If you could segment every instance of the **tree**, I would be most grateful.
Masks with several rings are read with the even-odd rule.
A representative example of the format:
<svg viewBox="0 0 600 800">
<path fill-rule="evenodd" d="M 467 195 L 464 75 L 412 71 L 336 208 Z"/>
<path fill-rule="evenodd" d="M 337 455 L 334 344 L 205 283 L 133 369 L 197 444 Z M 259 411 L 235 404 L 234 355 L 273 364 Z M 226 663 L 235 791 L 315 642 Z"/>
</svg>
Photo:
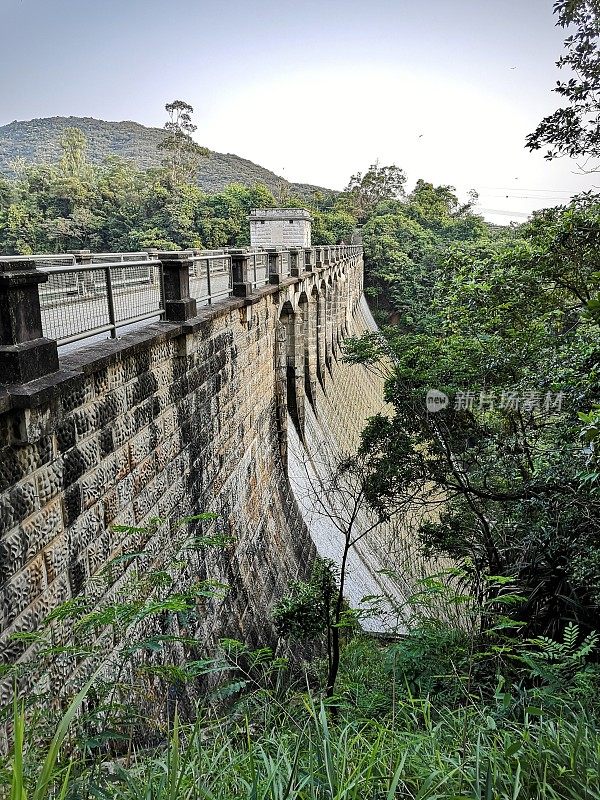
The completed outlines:
<svg viewBox="0 0 600 800">
<path fill-rule="evenodd" d="M 449 557 L 470 575 L 470 588 L 476 598 L 490 591 L 489 576 L 500 576 L 514 582 L 525 599 L 518 612 L 527 632 L 556 635 L 569 619 L 589 629 L 594 627 L 600 606 L 600 512 L 597 470 L 590 470 L 577 409 L 591 407 L 599 395 L 597 328 L 590 318 L 589 303 L 598 287 L 599 204 L 575 201 L 567 208 L 542 211 L 511 241 L 454 242 L 442 262 L 425 307 L 431 321 L 427 327 L 387 328 L 385 340 L 364 341 L 356 351 L 356 361 L 385 355 L 393 360 L 394 372 L 386 387 L 386 399 L 394 406 L 394 414 L 372 417 L 363 436 L 363 452 L 370 455 L 371 476 L 367 482 L 371 502 L 380 508 L 412 495 L 432 517 L 418 531 L 426 554 Z M 434 389 L 450 399 L 445 410 L 432 413 L 426 402 L 427 393 Z"/>
<path fill-rule="evenodd" d="M 391 200 L 381 201 L 364 225 L 362 231 L 365 250 L 365 262 L 369 293 L 376 296 L 379 308 L 388 312 L 388 319 L 406 330 L 426 330 L 431 322 L 431 303 L 436 282 L 444 268 L 444 261 L 449 245 L 456 241 L 476 241 L 487 238 L 488 232 L 484 221 L 472 212 L 472 201 L 461 205 L 452 186 L 436 186 L 420 179 L 405 201 Z"/>
<path fill-rule="evenodd" d="M 395 165 L 381 166 L 377 163 L 371 165 L 364 175 L 360 172 L 352 176 L 345 191 L 348 198 L 349 204 L 359 221 L 364 221 L 375 209 L 378 204 L 385 200 L 397 200 L 404 197 L 404 187 L 406 180 L 405 172 Z"/>
<path fill-rule="evenodd" d="M 386 536 L 385 558 L 380 565 L 389 571 L 378 576 L 378 588 L 386 586 L 386 596 L 378 595 L 380 617 L 391 630 L 397 622 L 390 600 L 398 601 L 402 593 L 397 579 L 389 573 L 390 563 L 390 530 L 386 527 L 391 520 L 410 507 L 410 502 L 403 498 L 400 502 L 377 506 L 369 502 L 370 455 L 366 452 L 350 454 L 334 454 L 323 444 L 301 455 L 303 469 L 295 470 L 296 494 L 303 512 L 311 515 L 323 541 L 331 536 L 332 560 L 318 560 L 309 583 L 298 582 L 292 586 L 292 593 L 281 600 L 274 608 L 274 618 L 280 636 L 302 640 L 325 634 L 327 649 L 327 673 L 325 683 L 325 695 L 330 698 L 334 696 L 340 663 L 341 647 L 344 629 L 356 628 L 359 617 L 374 609 L 365 605 L 366 600 L 372 601 L 374 597 L 362 598 L 359 609 L 349 609 L 346 599 L 352 568 L 361 557 L 360 543 L 372 537 Z M 394 540 L 394 544 L 405 555 L 404 545 Z"/>
<path fill-rule="evenodd" d="M 566 52 L 556 63 L 559 68 L 566 68 L 575 74 L 567 80 L 558 82 L 553 91 L 568 101 L 568 105 L 557 110 L 542 120 L 534 132 L 527 137 L 526 146 L 531 150 L 538 150 L 545 146 L 550 147 L 544 157 L 549 160 L 562 156 L 600 159 L 600 54 L 598 50 L 598 39 L 600 35 L 600 6 L 597 0 L 557 0 L 554 5 L 554 12 L 558 17 L 557 25 L 564 28 L 575 25 L 576 31 L 565 39 Z"/>
<path fill-rule="evenodd" d="M 87 141 L 85 135 L 79 128 L 73 127 L 68 127 L 64 132 L 60 140 L 61 154 L 59 165 L 60 170 L 65 177 L 71 178 L 84 179 L 90 175 L 90 165 L 86 158 Z"/>
<path fill-rule="evenodd" d="M 356 226 L 356 218 L 351 214 L 346 211 L 334 209 L 329 211 L 323 211 L 313 210 L 312 213 L 313 220 L 311 232 L 312 238 L 312 244 L 317 245 L 338 244 L 342 241 L 349 245 Z"/>
<path fill-rule="evenodd" d="M 185 182 L 194 180 L 200 158 L 209 154 L 208 150 L 194 142 L 190 135 L 198 128 L 192 122 L 193 107 L 180 99 L 164 105 L 169 117 L 163 128 L 168 133 L 158 147 L 166 152 L 164 163 L 168 170 L 172 186 L 178 186 Z"/>
</svg>

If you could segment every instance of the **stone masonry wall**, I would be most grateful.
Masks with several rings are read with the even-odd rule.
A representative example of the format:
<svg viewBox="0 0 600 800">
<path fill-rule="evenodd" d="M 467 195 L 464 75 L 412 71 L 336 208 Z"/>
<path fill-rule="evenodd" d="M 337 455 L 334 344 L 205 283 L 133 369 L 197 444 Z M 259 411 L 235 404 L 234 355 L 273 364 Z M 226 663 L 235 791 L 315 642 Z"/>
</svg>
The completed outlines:
<svg viewBox="0 0 600 800">
<path fill-rule="evenodd" d="M 119 597 L 131 573 L 167 564 L 184 536 L 175 523 L 185 515 L 215 511 L 218 530 L 232 539 L 230 545 L 190 559 L 181 576 L 181 582 L 212 578 L 232 587 L 225 600 L 213 604 L 198 626 L 208 645 L 221 635 L 236 636 L 254 645 L 273 636 L 267 612 L 291 579 L 308 574 L 316 551 L 291 491 L 286 472 L 285 447 L 286 403 L 291 394 L 280 389 L 285 377 L 277 364 L 300 373 L 293 387 L 298 405 L 304 404 L 302 370 L 306 360 L 307 386 L 316 381 L 318 335 L 331 337 L 324 353 L 340 338 L 362 290 L 362 260 L 358 258 L 257 291 L 251 298 L 225 300 L 184 323 L 155 323 L 115 341 L 85 346 L 61 359 L 60 370 L 38 380 L 0 392 L 0 662 L 34 662 L 39 644 L 13 638 L 13 634 L 35 632 L 49 612 L 87 587 L 101 606 Z M 296 343 L 293 356 L 281 358 L 276 341 L 283 307 L 298 311 L 303 306 L 313 317 L 309 325 L 295 324 L 299 337 L 304 327 L 311 332 L 310 341 Z M 24 678 L 25 685 L 42 677 L 50 690 L 58 692 L 73 671 L 73 659 L 57 659 L 43 675 Z M 131 551 L 132 547 L 143 554 L 132 562 L 123 557 L 102 583 L 93 583 L 108 561 Z M 58 621 L 51 626 L 53 645 L 69 641 L 70 623 Z M 317 308 L 327 302 L 327 322 L 318 331 Z M 163 520 L 147 533 L 142 529 L 156 516 Z M 135 537 L 121 526 L 136 526 Z"/>
</svg>

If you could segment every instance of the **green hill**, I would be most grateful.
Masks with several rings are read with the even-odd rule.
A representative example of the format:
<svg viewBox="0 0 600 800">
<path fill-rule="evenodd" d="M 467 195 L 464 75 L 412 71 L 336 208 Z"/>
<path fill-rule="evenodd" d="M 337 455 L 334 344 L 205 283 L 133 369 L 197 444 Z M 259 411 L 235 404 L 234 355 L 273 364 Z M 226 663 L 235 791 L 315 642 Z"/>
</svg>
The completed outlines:
<svg viewBox="0 0 600 800">
<path fill-rule="evenodd" d="M 10 176 L 13 172 L 12 165 L 15 160 L 22 159 L 28 163 L 55 162 L 60 156 L 60 137 L 67 127 L 76 127 L 82 130 L 88 141 L 88 157 L 92 163 L 100 164 L 107 156 L 116 155 L 133 162 L 141 169 L 160 166 L 162 156 L 157 146 L 164 136 L 164 131 L 158 128 L 149 128 L 133 121 L 110 122 L 87 117 L 52 117 L 15 122 L 0 127 L 0 175 Z M 198 173 L 198 183 L 204 191 L 211 192 L 221 191 L 228 183 L 238 182 L 248 185 L 260 182 L 276 192 L 284 186 L 295 194 L 308 195 L 317 189 L 326 193 L 332 191 L 305 184 L 290 183 L 274 173 L 248 160 L 233 154 L 225 154 L 211 151 L 209 156 L 202 160 Z"/>
</svg>

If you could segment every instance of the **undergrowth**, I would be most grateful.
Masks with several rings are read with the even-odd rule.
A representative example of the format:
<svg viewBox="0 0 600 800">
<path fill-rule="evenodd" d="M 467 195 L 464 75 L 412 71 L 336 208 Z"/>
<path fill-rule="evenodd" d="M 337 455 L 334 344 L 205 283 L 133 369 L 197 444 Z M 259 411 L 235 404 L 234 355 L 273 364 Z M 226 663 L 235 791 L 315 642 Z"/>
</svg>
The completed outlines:
<svg viewBox="0 0 600 800">
<path fill-rule="evenodd" d="M 600 799 L 600 742 L 595 705 L 598 683 L 596 670 L 581 658 L 576 670 L 566 666 L 576 649 L 577 630 L 565 633 L 566 643 L 538 642 L 519 656 L 521 681 L 510 684 L 498 673 L 494 683 L 468 686 L 467 644 L 463 635 L 441 626 L 436 630 L 429 626 L 387 645 L 357 634 L 345 643 L 334 715 L 330 704 L 299 683 L 281 688 L 271 682 L 225 680 L 219 704 L 199 704 L 194 723 L 183 723 L 176 709 L 161 742 L 151 749 L 131 742 L 127 752 L 115 755 L 107 744 L 91 748 L 84 738 L 85 714 L 81 712 L 86 685 L 57 724 L 53 740 L 44 742 L 17 700 L 13 707 L 13 746 L 0 771 L 3 796 L 12 800 L 56 798 L 91 798 L 168 800 L 250 798 L 254 800 L 382 799 L 541 798 Z M 265 678 L 285 668 L 264 648 L 253 658 L 262 665 Z M 225 652 L 235 652 L 239 662 L 253 660 L 241 643 L 225 642 Z M 571 673 L 559 687 L 555 673 Z"/>
</svg>

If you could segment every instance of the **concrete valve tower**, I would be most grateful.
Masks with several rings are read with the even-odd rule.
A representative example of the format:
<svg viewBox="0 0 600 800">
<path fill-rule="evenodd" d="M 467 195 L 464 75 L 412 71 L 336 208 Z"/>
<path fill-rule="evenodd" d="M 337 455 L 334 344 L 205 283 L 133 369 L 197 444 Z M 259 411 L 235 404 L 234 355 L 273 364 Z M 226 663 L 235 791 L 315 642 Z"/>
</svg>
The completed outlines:
<svg viewBox="0 0 600 800">
<path fill-rule="evenodd" d="M 307 248 L 311 246 L 311 224 L 312 218 L 307 210 L 298 208 L 293 209 L 269 208 L 252 210 L 249 217 L 251 246 L 260 248 L 275 247 L 298 247 Z"/>
</svg>

